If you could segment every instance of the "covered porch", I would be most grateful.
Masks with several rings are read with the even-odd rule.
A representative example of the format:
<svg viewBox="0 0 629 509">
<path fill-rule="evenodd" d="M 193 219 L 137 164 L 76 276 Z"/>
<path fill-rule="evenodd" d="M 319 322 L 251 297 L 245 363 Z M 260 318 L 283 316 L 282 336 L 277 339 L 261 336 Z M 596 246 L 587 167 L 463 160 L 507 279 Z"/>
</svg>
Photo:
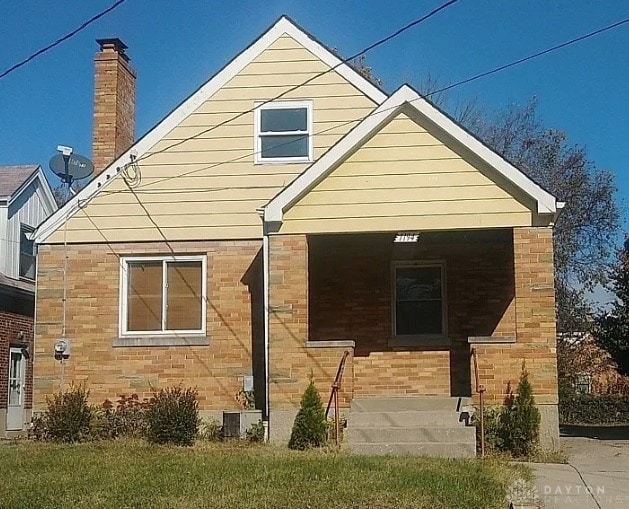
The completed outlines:
<svg viewBox="0 0 629 509">
<path fill-rule="evenodd" d="M 341 403 L 353 409 L 352 400 L 395 398 L 398 409 L 401 398 L 448 398 L 469 396 L 472 392 L 471 347 L 478 353 L 480 381 L 485 385 L 490 402 L 501 403 L 526 364 L 543 417 L 542 430 L 553 440 L 558 434 L 552 226 L 563 204 L 432 106 L 409 87 L 402 87 L 264 207 L 267 296 L 268 385 L 271 434 L 288 432 L 302 392 L 311 376 L 323 394 L 327 394 L 344 350 L 351 352 L 342 384 Z M 282 412 L 286 412 L 286 429 L 282 423 Z"/>
</svg>

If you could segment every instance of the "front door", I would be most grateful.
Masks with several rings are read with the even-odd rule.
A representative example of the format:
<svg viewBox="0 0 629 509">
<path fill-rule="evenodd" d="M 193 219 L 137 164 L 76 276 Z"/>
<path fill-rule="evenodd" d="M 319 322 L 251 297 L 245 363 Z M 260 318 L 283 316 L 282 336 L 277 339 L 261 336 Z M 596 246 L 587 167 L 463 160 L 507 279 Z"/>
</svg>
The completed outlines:
<svg viewBox="0 0 629 509">
<path fill-rule="evenodd" d="M 7 423 L 6 427 L 7 431 L 16 430 L 22 430 L 24 421 L 24 409 L 26 388 L 25 385 L 25 371 L 26 360 L 21 348 L 14 348 L 10 348 L 9 361 L 8 395 L 7 418 Z"/>
</svg>

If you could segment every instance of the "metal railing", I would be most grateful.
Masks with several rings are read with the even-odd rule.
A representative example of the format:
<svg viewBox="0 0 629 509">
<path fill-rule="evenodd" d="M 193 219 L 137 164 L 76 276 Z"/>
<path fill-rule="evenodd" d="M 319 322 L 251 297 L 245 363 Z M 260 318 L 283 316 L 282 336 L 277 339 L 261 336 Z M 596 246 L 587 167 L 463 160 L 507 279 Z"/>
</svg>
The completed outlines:
<svg viewBox="0 0 629 509">
<path fill-rule="evenodd" d="M 478 361 L 479 356 L 476 348 L 471 348 L 471 354 L 473 361 L 475 381 L 475 390 L 479 397 L 480 428 L 480 438 L 481 458 L 485 458 L 485 437 L 484 414 L 484 394 L 486 390 L 485 386 L 479 382 Z"/>
<path fill-rule="evenodd" d="M 340 444 L 340 429 L 339 406 L 339 392 L 341 387 L 341 383 L 346 361 L 350 353 L 347 349 L 343 354 L 339 364 L 335 378 L 331 386 L 331 391 L 325 413 L 326 422 L 327 420 L 332 403 L 334 403 L 335 413 L 334 417 L 335 437 L 335 442 L 338 447 Z"/>
</svg>

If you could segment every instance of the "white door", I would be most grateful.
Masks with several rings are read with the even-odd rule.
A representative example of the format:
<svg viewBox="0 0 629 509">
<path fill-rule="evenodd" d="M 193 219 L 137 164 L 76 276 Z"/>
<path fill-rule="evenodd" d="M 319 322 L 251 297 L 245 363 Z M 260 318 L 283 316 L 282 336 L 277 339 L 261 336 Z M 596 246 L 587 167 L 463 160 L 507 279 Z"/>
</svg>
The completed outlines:
<svg viewBox="0 0 629 509">
<path fill-rule="evenodd" d="M 10 348 L 9 361 L 8 396 L 7 419 L 7 423 L 6 427 L 7 431 L 14 430 L 22 430 L 24 421 L 24 408 L 26 387 L 25 386 L 25 366 L 26 362 L 21 348 Z"/>
</svg>

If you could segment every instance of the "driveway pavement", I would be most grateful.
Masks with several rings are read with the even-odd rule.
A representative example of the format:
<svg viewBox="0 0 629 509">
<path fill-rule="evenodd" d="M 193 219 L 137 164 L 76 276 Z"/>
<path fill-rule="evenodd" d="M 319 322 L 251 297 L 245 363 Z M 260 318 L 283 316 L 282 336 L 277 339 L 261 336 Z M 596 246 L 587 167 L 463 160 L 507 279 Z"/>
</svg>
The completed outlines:
<svg viewBox="0 0 629 509">
<path fill-rule="evenodd" d="M 571 427 L 562 428 L 562 447 L 569 457 L 569 465 L 547 464 L 530 464 L 536 474 L 537 494 L 544 509 L 612 509 L 629 508 L 629 426 L 608 428 L 600 427 Z"/>
</svg>

